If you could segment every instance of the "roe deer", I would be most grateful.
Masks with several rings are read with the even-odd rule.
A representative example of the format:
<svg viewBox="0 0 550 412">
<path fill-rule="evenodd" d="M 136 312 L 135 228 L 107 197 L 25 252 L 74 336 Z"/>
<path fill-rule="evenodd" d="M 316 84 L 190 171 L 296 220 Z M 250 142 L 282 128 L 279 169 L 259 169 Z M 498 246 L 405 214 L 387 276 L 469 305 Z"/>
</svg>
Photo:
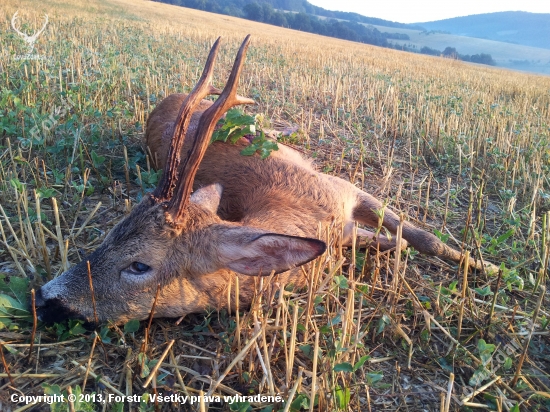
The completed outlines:
<svg viewBox="0 0 550 412">
<path fill-rule="evenodd" d="M 45 321 L 54 321 L 67 317 L 77 317 L 90 322 L 111 320 L 119 323 L 132 319 L 143 319 L 150 315 L 158 284 L 161 288 L 153 315 L 160 317 L 178 317 L 188 313 L 228 306 L 227 289 L 239 277 L 241 307 L 250 304 L 253 297 L 255 276 L 280 273 L 279 282 L 305 286 L 306 280 L 298 267 L 322 254 L 327 246 L 315 238 L 319 222 L 344 227 L 344 238 L 350 241 L 356 221 L 376 228 L 379 218 L 375 211 L 384 207 L 378 200 L 342 179 L 317 172 L 299 153 L 283 145 L 264 160 L 257 156 L 241 156 L 240 152 L 248 143 L 244 138 L 235 144 L 216 142 L 209 146 L 212 133 L 218 121 L 231 107 L 255 102 L 235 94 L 250 36 L 247 36 L 238 53 L 228 81 L 222 93 L 211 85 L 213 68 L 220 40 L 213 45 L 200 80 L 189 95 L 177 94 L 166 97 L 148 118 L 145 141 L 163 168 L 163 175 L 155 191 L 143 199 L 107 236 L 99 248 L 84 260 L 41 288 L 36 296 L 39 317 Z M 461 254 L 443 243 L 435 236 L 404 222 L 402 230 L 403 238 L 421 252 L 459 262 Z M 395 234 L 400 220 L 393 211 L 385 210 L 383 226 Z M 87 263 L 89 261 L 95 299 L 94 309 L 89 282 Z M 214 103 L 202 99 L 210 94 L 221 94 Z M 186 153 L 182 166 L 179 158 Z M 472 263 L 474 267 L 481 268 L 481 263 Z M 233 293 L 230 304 L 236 305 Z M 391 243 L 386 240 L 383 246 L 390 247 Z"/>
</svg>

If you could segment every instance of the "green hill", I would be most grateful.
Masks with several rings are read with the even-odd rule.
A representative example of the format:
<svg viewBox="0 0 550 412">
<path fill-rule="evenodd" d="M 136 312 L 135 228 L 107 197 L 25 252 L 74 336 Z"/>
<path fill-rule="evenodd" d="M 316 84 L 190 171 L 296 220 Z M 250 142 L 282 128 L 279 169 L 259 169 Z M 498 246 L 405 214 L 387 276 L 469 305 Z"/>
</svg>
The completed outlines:
<svg viewBox="0 0 550 412">
<path fill-rule="evenodd" d="M 443 31 L 456 35 L 480 38 L 523 45 L 534 47 L 550 49 L 550 14 L 532 13 L 517 11 L 503 12 L 481 14 L 454 18 L 430 22 L 419 23 L 417 24 L 430 31 Z"/>
<path fill-rule="evenodd" d="M 396 39 L 390 41 L 395 45 L 399 45 L 405 50 L 419 52 L 424 48 L 428 48 L 434 52 L 425 54 L 441 55 L 448 46 L 454 48 L 462 55 L 470 55 L 486 53 L 490 54 L 498 66 L 510 69 L 526 71 L 544 74 L 550 74 L 550 50 L 505 42 L 450 34 L 439 31 L 433 31 L 429 32 L 409 29 L 398 29 L 397 32 L 408 35 L 409 40 L 403 40 Z M 373 26 L 381 32 L 387 31 L 388 27 L 380 26 Z"/>
</svg>

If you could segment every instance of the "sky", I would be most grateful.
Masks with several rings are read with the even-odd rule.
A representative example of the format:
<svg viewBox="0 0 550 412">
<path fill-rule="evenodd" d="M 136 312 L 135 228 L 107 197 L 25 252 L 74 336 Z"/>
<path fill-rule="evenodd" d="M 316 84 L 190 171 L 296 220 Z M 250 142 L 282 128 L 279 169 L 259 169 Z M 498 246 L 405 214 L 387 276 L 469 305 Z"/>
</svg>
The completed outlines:
<svg viewBox="0 0 550 412">
<path fill-rule="evenodd" d="M 475 14 L 503 11 L 524 11 L 538 13 L 550 13 L 550 0 L 462 0 L 456 1 L 434 0 L 378 0 L 374 1 L 348 0 L 308 0 L 312 4 L 331 10 L 355 12 L 370 17 L 375 17 L 403 23 L 425 22 Z"/>
</svg>

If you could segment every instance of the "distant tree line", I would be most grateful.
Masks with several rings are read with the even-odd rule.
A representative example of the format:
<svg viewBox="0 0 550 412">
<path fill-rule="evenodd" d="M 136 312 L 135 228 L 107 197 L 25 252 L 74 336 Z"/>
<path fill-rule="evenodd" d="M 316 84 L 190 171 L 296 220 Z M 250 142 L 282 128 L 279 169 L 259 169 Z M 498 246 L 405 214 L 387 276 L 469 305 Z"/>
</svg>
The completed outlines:
<svg viewBox="0 0 550 412">
<path fill-rule="evenodd" d="M 442 51 L 424 46 L 420 49 L 420 53 L 425 54 L 444 57 L 464 61 L 482 64 L 494 66 L 496 65 L 496 63 L 490 54 L 483 53 L 479 54 L 469 55 L 462 55 L 457 52 L 456 48 L 452 47 L 447 47 Z"/>
<path fill-rule="evenodd" d="M 284 12 L 274 9 L 271 4 L 264 2 L 261 3 L 253 2 L 247 4 L 243 7 L 244 17 L 251 20 L 257 21 L 307 32 L 375 45 L 389 47 L 388 38 L 398 38 L 393 36 L 402 36 L 401 34 L 395 33 L 383 33 L 373 27 L 352 21 L 341 21 L 334 19 L 320 19 L 315 16 L 302 12 Z"/>
<path fill-rule="evenodd" d="M 371 20 L 379 24 L 393 23 L 380 19 L 372 19 L 354 13 L 330 12 L 302 0 L 267 0 L 261 2 L 242 0 L 180 0 L 158 0 L 162 2 L 217 13 L 225 14 L 307 32 L 385 47 L 393 47 L 386 39 L 392 39 L 409 40 L 409 35 L 398 33 L 383 33 L 373 27 L 364 24 L 367 20 L 372 24 Z M 353 17 L 353 21 L 340 21 L 335 18 L 320 19 L 312 13 L 324 17 L 322 14 L 349 16 Z M 400 26 L 408 27 L 404 24 L 394 23 Z"/>
<path fill-rule="evenodd" d="M 306 0 L 156 0 L 166 3 L 174 4 L 197 9 L 240 17 L 245 17 L 243 10 L 245 5 L 253 2 L 270 4 L 274 9 L 290 11 L 323 17 L 350 21 L 360 23 L 390 27 L 415 29 L 420 30 L 425 30 L 423 27 L 419 26 L 389 21 L 383 19 L 363 16 L 357 13 L 326 10 L 324 8 L 313 5 Z"/>
<path fill-rule="evenodd" d="M 377 28 L 368 25 L 376 24 L 388 27 L 422 29 L 418 27 L 379 19 L 366 17 L 355 13 L 329 11 L 311 4 L 306 0 L 264 0 L 260 1 L 248 0 L 155 0 L 165 3 L 222 14 L 224 14 L 297 30 L 390 48 L 410 51 L 418 53 L 416 48 L 392 44 L 389 40 L 410 40 L 408 34 L 380 32 Z M 496 65 L 490 54 L 460 55 L 455 48 L 449 47 L 442 51 L 422 46 L 420 53 L 457 59 L 465 61 L 490 65 Z"/>
</svg>

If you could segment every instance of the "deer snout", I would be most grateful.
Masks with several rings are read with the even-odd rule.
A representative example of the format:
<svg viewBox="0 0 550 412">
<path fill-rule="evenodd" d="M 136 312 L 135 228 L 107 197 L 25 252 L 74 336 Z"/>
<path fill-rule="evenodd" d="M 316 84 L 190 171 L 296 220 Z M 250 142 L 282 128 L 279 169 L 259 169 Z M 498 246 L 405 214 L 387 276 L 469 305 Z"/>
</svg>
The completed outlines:
<svg viewBox="0 0 550 412">
<path fill-rule="evenodd" d="M 50 298 L 47 297 L 47 293 L 43 292 L 44 286 L 35 293 L 35 303 L 37 312 L 37 316 L 40 321 L 47 323 L 61 322 L 69 318 L 72 319 L 78 319 L 87 320 L 69 307 L 69 304 L 63 299 L 57 296 Z"/>
</svg>

